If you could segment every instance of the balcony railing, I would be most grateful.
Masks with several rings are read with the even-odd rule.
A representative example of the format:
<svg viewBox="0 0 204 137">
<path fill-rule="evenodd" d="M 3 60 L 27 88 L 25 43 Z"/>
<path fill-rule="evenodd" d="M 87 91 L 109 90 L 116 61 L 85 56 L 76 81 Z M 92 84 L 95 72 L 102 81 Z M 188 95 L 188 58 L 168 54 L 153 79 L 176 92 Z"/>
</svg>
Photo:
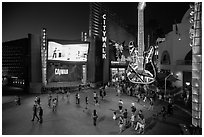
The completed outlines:
<svg viewBox="0 0 204 137">
<path fill-rule="evenodd" d="M 177 60 L 176 63 L 178 65 L 192 65 L 192 60 Z"/>
</svg>

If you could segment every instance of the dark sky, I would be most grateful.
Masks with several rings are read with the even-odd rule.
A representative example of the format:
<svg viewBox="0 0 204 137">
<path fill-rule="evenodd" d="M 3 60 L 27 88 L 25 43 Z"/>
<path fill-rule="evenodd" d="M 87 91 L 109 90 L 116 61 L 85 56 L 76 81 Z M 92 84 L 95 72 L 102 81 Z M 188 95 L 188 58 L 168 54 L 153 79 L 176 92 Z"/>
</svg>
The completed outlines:
<svg viewBox="0 0 204 137">
<path fill-rule="evenodd" d="M 6 41 L 18 39 L 27 37 L 28 33 L 40 35 L 40 31 L 42 27 L 47 27 L 48 37 L 50 38 L 70 40 L 80 39 L 80 35 L 82 31 L 88 31 L 89 7 L 89 2 L 65 2 L 40 3 L 26 2 L 22 3 L 6 2 L 2 2 L 2 41 Z M 156 20 L 161 28 L 167 33 L 172 30 L 172 24 L 175 23 L 175 19 L 179 23 L 185 13 L 189 7 L 189 3 L 169 2 L 171 3 L 163 2 L 152 2 L 147 4 L 145 10 L 145 23 L 152 19 Z M 106 4 L 110 7 L 112 11 L 116 12 L 127 24 L 137 25 L 137 7 L 138 3 L 126 2 L 113 2 Z"/>
</svg>

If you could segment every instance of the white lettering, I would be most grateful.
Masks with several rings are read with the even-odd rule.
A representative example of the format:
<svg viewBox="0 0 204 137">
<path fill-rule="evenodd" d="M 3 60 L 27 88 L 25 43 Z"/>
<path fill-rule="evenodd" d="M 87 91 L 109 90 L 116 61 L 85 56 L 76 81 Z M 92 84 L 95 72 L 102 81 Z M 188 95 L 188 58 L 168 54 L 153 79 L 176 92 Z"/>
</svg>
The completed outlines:
<svg viewBox="0 0 204 137">
<path fill-rule="evenodd" d="M 103 53 L 105 53 L 105 49 L 103 47 L 102 52 Z"/>
<path fill-rule="evenodd" d="M 106 19 L 106 14 L 105 14 L 102 16 L 105 21 Z"/>
<path fill-rule="evenodd" d="M 102 32 L 102 36 L 103 34 L 102 39 L 103 44 L 102 47 L 102 58 L 105 59 L 106 59 L 106 49 L 105 51 L 106 47 L 106 43 L 107 39 L 106 34 L 106 14 L 103 14 L 102 19 L 103 17 L 103 21 Z"/>
<path fill-rule="evenodd" d="M 59 75 L 68 74 L 68 69 L 55 69 L 55 75 Z"/>
<path fill-rule="evenodd" d="M 106 48 L 106 43 L 103 43 L 102 47 L 105 48 Z"/>
<path fill-rule="evenodd" d="M 103 25 L 103 31 L 104 29 L 103 34 L 106 29 L 106 25 Z M 104 34 L 104 36 L 105 36 L 105 35 Z"/>
<path fill-rule="evenodd" d="M 106 59 L 106 54 L 102 54 L 102 58 L 105 59 Z"/>
<path fill-rule="evenodd" d="M 104 38 L 106 35 L 106 31 L 102 31 Z"/>
<path fill-rule="evenodd" d="M 102 41 L 105 42 L 106 42 L 107 38 L 108 37 L 102 37 Z"/>
</svg>

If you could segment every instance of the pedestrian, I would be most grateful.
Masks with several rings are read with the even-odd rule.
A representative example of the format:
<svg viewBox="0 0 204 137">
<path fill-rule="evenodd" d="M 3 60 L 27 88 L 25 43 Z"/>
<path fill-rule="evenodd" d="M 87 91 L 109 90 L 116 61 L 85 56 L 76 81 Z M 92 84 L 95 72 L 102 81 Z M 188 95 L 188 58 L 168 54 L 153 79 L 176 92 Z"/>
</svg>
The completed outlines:
<svg viewBox="0 0 204 137">
<path fill-rule="evenodd" d="M 78 90 L 80 93 L 81 89 L 81 85 L 79 85 Z"/>
<path fill-rule="evenodd" d="M 65 92 L 63 88 L 61 90 L 62 96 L 62 100 L 64 100 L 64 96 Z"/>
<path fill-rule="evenodd" d="M 85 99 L 86 105 L 85 109 L 87 109 L 88 103 L 88 96 L 86 96 Z"/>
<path fill-rule="evenodd" d="M 121 116 L 119 119 L 119 124 L 118 122 L 119 126 L 119 133 L 122 133 L 123 129 L 123 118 Z"/>
<path fill-rule="evenodd" d="M 38 96 L 36 96 L 34 102 L 36 105 L 38 101 Z"/>
<path fill-rule="evenodd" d="M 54 112 L 55 110 L 56 112 L 57 103 L 57 99 L 55 97 L 53 100 L 53 108 L 52 106 Z"/>
<path fill-rule="evenodd" d="M 117 119 L 117 115 L 115 110 L 113 113 L 113 119 L 116 120 Z"/>
<path fill-rule="evenodd" d="M 38 119 L 39 122 L 39 117 L 37 115 L 37 105 L 35 103 L 33 106 L 33 116 L 31 121 L 34 121 L 35 117 Z"/>
<path fill-rule="evenodd" d="M 52 96 L 49 92 L 48 99 L 48 107 L 51 107 Z"/>
<path fill-rule="evenodd" d="M 137 118 L 137 122 L 135 130 L 137 131 L 138 130 L 138 133 L 142 133 L 143 132 L 144 133 L 145 124 L 145 120 L 144 115 L 143 115 L 141 110 L 140 110 Z M 137 129 L 139 128 L 139 130 Z"/>
<path fill-rule="evenodd" d="M 136 109 L 135 104 L 133 102 L 131 107 L 132 111 L 131 109 L 132 113 L 133 114 L 135 115 Z"/>
<path fill-rule="evenodd" d="M 77 92 L 75 96 L 76 98 L 76 104 L 78 104 L 78 94 Z"/>
<path fill-rule="evenodd" d="M 37 100 L 37 104 L 40 105 L 40 97 L 38 97 Z"/>
<path fill-rule="evenodd" d="M 103 88 L 101 88 L 99 92 L 100 96 L 102 99 L 103 101 Z"/>
<path fill-rule="evenodd" d="M 150 105 L 148 109 L 148 110 L 152 109 L 153 111 L 153 100 L 154 99 L 150 98 Z"/>
<path fill-rule="evenodd" d="M 131 127 L 133 127 L 134 129 L 135 125 L 135 114 L 133 112 L 130 119 L 131 123 Z"/>
<path fill-rule="evenodd" d="M 107 84 L 103 90 L 103 97 L 104 97 L 107 95 L 106 92 L 107 87 L 108 89 Z"/>
<path fill-rule="evenodd" d="M 78 92 L 78 104 L 80 104 L 80 94 Z"/>
<path fill-rule="evenodd" d="M 67 100 L 67 104 L 69 102 L 70 98 L 70 94 L 69 89 L 66 94 Z"/>
<path fill-rule="evenodd" d="M 39 122 L 42 123 L 43 121 L 43 116 L 42 118 L 43 114 L 43 110 L 41 106 L 39 108 Z"/>
<path fill-rule="evenodd" d="M 167 114 L 172 115 L 173 115 L 173 107 L 172 103 L 168 103 L 167 110 Z"/>
<path fill-rule="evenodd" d="M 122 112 L 123 104 L 123 102 L 121 98 L 119 101 L 119 108 L 120 114 Z"/>
<path fill-rule="evenodd" d="M 17 97 L 16 95 L 14 102 L 15 100 L 16 105 L 21 105 L 21 99 L 19 95 Z"/>
<path fill-rule="evenodd" d="M 56 94 L 56 107 L 58 104 L 58 91 Z"/>
<path fill-rule="evenodd" d="M 117 92 L 117 96 L 121 97 L 120 96 L 121 90 L 122 89 L 120 85 L 118 85 Z"/>
<path fill-rule="evenodd" d="M 147 98 L 145 94 L 143 100 L 144 105 L 143 105 L 145 108 L 145 103 Z"/>
<path fill-rule="evenodd" d="M 93 94 L 94 98 L 94 103 L 96 106 L 96 102 L 97 94 L 95 90 Z"/>
<path fill-rule="evenodd" d="M 92 116 L 93 118 L 93 122 L 94 126 L 96 126 L 96 122 L 98 117 L 96 110 L 94 109 Z"/>
<path fill-rule="evenodd" d="M 96 104 L 94 105 L 99 105 L 99 97 L 96 93 Z"/>
<path fill-rule="evenodd" d="M 163 106 L 161 111 L 162 119 L 165 120 L 166 120 L 166 110 L 165 106 Z"/>
<path fill-rule="evenodd" d="M 128 113 L 126 108 L 125 111 L 123 113 L 123 117 L 124 127 L 126 127 L 127 123 L 127 119 Z"/>
<path fill-rule="evenodd" d="M 140 103 L 140 100 L 141 96 L 139 92 L 137 95 L 137 102 Z"/>
</svg>

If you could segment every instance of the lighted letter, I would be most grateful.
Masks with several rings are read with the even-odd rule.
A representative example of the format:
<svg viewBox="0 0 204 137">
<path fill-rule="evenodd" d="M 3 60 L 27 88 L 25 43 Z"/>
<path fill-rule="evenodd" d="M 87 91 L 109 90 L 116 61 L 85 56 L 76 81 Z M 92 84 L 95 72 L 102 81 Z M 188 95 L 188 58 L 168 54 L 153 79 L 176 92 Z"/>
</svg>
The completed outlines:
<svg viewBox="0 0 204 137">
<path fill-rule="evenodd" d="M 102 16 L 105 21 L 106 18 L 106 14 L 105 14 Z"/>
<path fill-rule="evenodd" d="M 106 42 L 107 38 L 108 37 L 102 37 L 102 41 L 105 42 Z"/>
</svg>

